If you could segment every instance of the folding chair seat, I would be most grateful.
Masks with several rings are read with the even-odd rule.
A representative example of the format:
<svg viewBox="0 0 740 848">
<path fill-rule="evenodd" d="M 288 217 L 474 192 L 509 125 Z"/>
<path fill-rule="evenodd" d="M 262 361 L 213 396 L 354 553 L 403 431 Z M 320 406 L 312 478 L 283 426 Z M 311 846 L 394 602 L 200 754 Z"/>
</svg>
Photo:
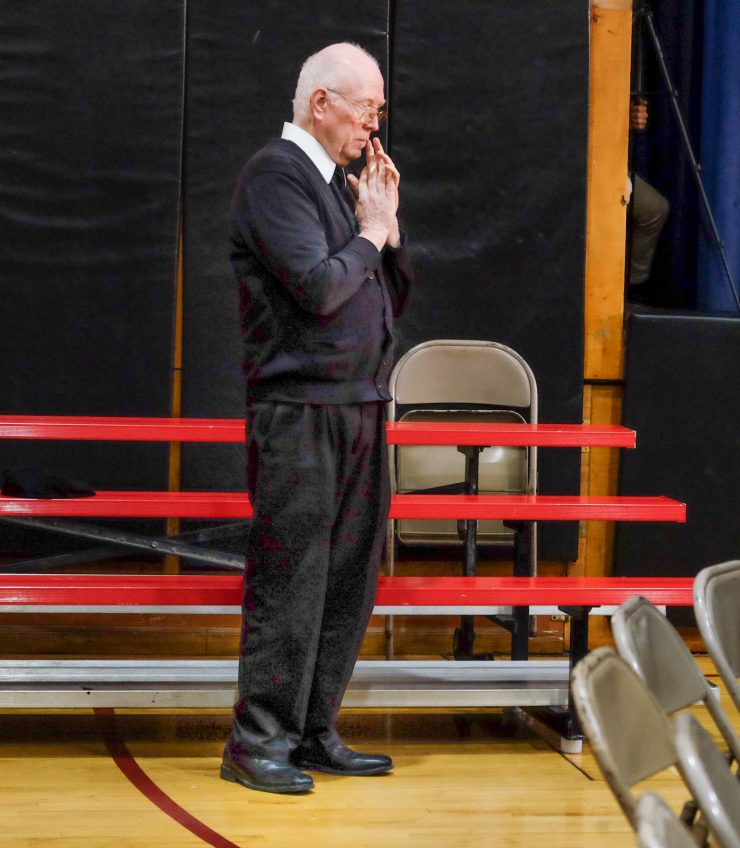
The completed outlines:
<svg viewBox="0 0 740 848">
<path fill-rule="evenodd" d="M 704 568 L 697 574 L 694 584 L 694 609 L 698 626 L 712 660 L 737 710 L 740 711 L 740 686 L 738 682 L 740 675 L 740 559 Z"/>
<path fill-rule="evenodd" d="M 731 772 L 725 759 L 715 745 L 706 730 L 689 713 L 681 713 L 675 720 L 675 744 L 678 756 L 678 767 L 684 780 L 689 787 L 708 824 L 712 834 L 722 848 L 738 848 L 740 844 L 740 785 Z"/>
<path fill-rule="evenodd" d="M 648 792 L 639 797 L 636 806 L 636 811 L 638 842 L 639 848 L 696 848 L 696 844 L 690 832 L 660 797 L 654 793 Z"/>
</svg>

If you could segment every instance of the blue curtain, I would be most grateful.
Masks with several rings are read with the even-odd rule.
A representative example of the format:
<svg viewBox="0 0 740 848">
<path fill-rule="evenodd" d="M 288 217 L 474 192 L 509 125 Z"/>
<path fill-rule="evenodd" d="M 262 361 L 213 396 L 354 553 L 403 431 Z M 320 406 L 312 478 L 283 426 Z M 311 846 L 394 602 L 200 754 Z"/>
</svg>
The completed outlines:
<svg viewBox="0 0 740 848">
<path fill-rule="evenodd" d="M 713 0 L 705 6 L 702 94 L 701 158 L 704 183 L 720 236 L 724 240 L 727 259 L 736 287 L 740 286 L 740 139 L 740 11 L 736 0 Z M 718 253 L 706 223 L 699 235 L 697 306 L 702 311 L 738 311 Z"/>
</svg>

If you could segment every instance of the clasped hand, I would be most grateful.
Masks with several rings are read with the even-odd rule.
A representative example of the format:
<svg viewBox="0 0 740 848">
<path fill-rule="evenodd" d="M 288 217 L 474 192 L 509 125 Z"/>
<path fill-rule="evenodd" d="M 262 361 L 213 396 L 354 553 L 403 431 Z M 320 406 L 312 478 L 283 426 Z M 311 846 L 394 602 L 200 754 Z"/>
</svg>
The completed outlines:
<svg viewBox="0 0 740 848">
<path fill-rule="evenodd" d="M 380 250 L 387 245 L 394 247 L 400 245 L 400 235 L 396 215 L 398 204 L 398 189 L 400 181 L 400 175 L 390 157 L 384 152 L 380 140 L 375 138 L 368 141 L 366 147 L 366 165 L 359 178 L 354 175 L 348 175 L 348 182 L 356 198 L 355 212 L 360 228 L 360 235 L 371 241 Z"/>
</svg>

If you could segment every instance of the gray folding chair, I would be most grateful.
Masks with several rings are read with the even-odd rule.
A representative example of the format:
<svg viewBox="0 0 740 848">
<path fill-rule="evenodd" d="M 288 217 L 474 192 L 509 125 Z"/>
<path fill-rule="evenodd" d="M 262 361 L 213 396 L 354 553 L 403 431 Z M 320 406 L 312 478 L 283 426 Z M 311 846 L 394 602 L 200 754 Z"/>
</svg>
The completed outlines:
<svg viewBox="0 0 740 848">
<path fill-rule="evenodd" d="M 677 758 L 669 722 L 658 702 L 639 677 L 611 648 L 603 647 L 594 650 L 578 663 L 572 674 L 571 685 L 573 698 L 582 728 L 602 772 L 633 829 L 637 828 L 636 796 L 631 789 L 639 782 L 676 764 Z"/>
<path fill-rule="evenodd" d="M 738 711 L 740 711 L 740 686 L 737 681 L 740 676 L 740 559 L 704 568 L 699 572 L 694 581 L 694 610 L 698 626 L 710 655 L 725 686 Z"/>
<path fill-rule="evenodd" d="M 740 785 L 731 772 L 726 761 L 705 729 L 689 713 L 681 713 L 675 720 L 675 744 L 678 756 L 678 766 L 684 780 L 689 787 L 705 818 L 714 837 L 722 848 L 738 848 L 740 844 Z"/>
<path fill-rule="evenodd" d="M 665 616 L 647 599 L 635 596 L 623 603 L 612 617 L 612 632 L 618 653 L 642 679 L 661 705 L 666 714 L 671 715 L 700 701 L 704 704 L 720 732 L 731 756 L 736 762 L 740 762 L 740 741 L 718 699 L 716 692 L 703 675 L 683 640 Z"/>
<path fill-rule="evenodd" d="M 636 804 L 637 832 L 639 848 L 696 848 L 697 844 L 692 837 L 691 833 L 659 796 L 649 792 L 641 795 Z"/>
<path fill-rule="evenodd" d="M 488 341 L 464 340 L 433 340 L 418 345 L 406 353 L 396 364 L 388 383 L 392 399 L 388 405 L 388 420 L 519 422 L 538 423 L 538 405 L 536 381 L 530 367 L 520 355 L 504 345 Z M 462 492 L 468 463 L 478 460 L 478 493 L 535 494 L 537 484 L 537 448 L 515 447 L 491 447 L 482 449 L 473 461 L 470 448 L 465 455 L 453 446 L 391 446 L 389 450 L 392 487 L 398 493 L 438 490 Z M 461 545 L 461 523 L 453 521 L 408 519 L 388 522 L 387 574 L 394 574 L 396 545 Z M 476 545 L 509 546 L 514 545 L 514 531 L 499 521 L 474 521 Z M 528 529 L 527 562 L 519 567 L 530 574 L 536 573 L 536 527 L 532 524 Z M 388 657 L 393 653 L 392 618 L 388 617 L 386 627 Z M 463 621 L 472 631 L 472 618 Z"/>
</svg>

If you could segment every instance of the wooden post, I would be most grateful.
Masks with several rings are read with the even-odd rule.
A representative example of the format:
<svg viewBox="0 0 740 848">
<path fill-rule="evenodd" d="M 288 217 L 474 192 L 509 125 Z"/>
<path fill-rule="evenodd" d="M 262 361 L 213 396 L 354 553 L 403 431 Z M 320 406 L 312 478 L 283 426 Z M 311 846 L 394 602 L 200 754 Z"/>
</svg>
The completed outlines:
<svg viewBox="0 0 740 848">
<path fill-rule="evenodd" d="M 631 53 L 632 0 L 591 0 L 587 215 L 586 224 L 584 421 L 595 423 L 620 423 L 622 394 L 624 288 Z M 578 561 L 569 568 L 569 574 L 608 575 L 612 572 L 614 526 L 609 522 L 587 522 L 582 525 Z M 582 494 L 616 495 L 618 484 L 618 451 L 609 449 L 586 449 L 582 457 Z M 605 621 L 600 618 L 591 623 L 590 640 L 592 645 L 609 641 L 610 635 Z"/>
<path fill-rule="evenodd" d="M 183 244 L 182 215 L 181 213 L 178 238 L 177 279 L 171 387 L 172 386 L 170 414 L 173 419 L 182 415 L 182 388 L 181 384 L 182 372 L 183 307 Z M 168 491 L 179 491 L 181 487 L 181 443 L 172 441 L 169 446 L 168 473 Z M 180 569 L 180 557 L 167 554 L 164 559 L 164 573 L 178 573 Z M 166 521 L 166 536 L 177 535 L 180 531 L 180 519 L 171 518 Z"/>
<path fill-rule="evenodd" d="M 631 0 L 593 0 L 591 8 L 591 38 L 589 100 L 588 180 L 586 234 L 585 361 L 585 380 L 619 380 L 623 374 L 623 320 L 626 201 L 632 18 Z"/>
</svg>

